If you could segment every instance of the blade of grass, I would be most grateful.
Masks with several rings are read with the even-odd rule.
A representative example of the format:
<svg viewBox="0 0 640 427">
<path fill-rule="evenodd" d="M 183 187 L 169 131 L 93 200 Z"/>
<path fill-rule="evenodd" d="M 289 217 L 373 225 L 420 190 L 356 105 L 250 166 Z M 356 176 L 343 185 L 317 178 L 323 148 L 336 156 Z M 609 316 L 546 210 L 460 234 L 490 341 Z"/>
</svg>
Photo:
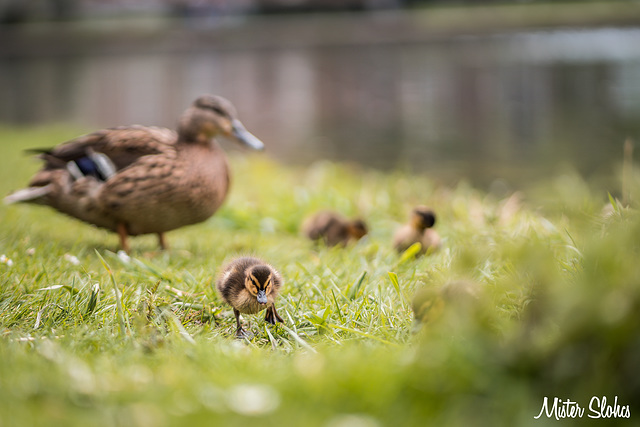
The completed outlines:
<svg viewBox="0 0 640 427">
<path fill-rule="evenodd" d="M 421 251 L 422 247 L 421 243 L 417 242 L 416 242 L 404 251 L 396 265 L 397 266 L 402 264 L 416 257 L 416 256 Z"/>
<path fill-rule="evenodd" d="M 620 213 L 620 208 L 619 204 L 609 192 L 607 192 L 609 201 L 615 212 L 615 213 L 619 215 Z"/>
<path fill-rule="evenodd" d="M 55 290 L 60 289 L 64 287 L 64 285 L 53 285 L 48 287 L 37 289 L 37 291 L 44 291 Z"/>
<path fill-rule="evenodd" d="M 389 277 L 394 288 L 404 304 L 406 304 L 406 300 L 400 288 L 397 274 L 394 272 L 388 272 Z"/>
<path fill-rule="evenodd" d="M 92 288 L 91 293 L 89 300 L 87 304 L 86 315 L 87 316 L 91 315 L 94 311 L 97 305 L 100 290 L 100 286 L 99 283 L 95 283 Z"/>
<path fill-rule="evenodd" d="M 291 337 L 301 346 L 306 349 L 314 353 L 317 353 L 317 351 L 307 343 L 301 338 L 300 338 L 298 334 L 286 326 L 285 325 L 281 325 L 284 330 L 288 332 Z"/>
<path fill-rule="evenodd" d="M 116 310 L 120 328 L 121 335 L 126 335 L 126 327 L 121 299 L 118 287 L 113 273 L 110 267 L 103 258 L 97 250 L 95 251 L 105 269 L 110 277 L 114 289 L 116 301 Z"/>
<path fill-rule="evenodd" d="M 170 320 L 172 324 L 176 327 L 180 336 L 187 342 L 191 344 L 196 344 L 195 340 L 192 337 L 184 327 L 180 321 L 175 314 L 171 311 L 165 308 L 163 311 L 163 317 Z"/>
<path fill-rule="evenodd" d="M 335 293 L 333 289 L 331 289 L 331 291 L 336 308 L 340 318 L 341 322 L 344 322 L 344 319 L 335 295 Z"/>
<path fill-rule="evenodd" d="M 344 331 L 349 332 L 366 337 L 367 338 L 375 340 L 388 345 L 398 346 L 398 344 L 389 341 L 362 331 L 338 325 L 332 324 L 328 326 L 330 326 Z"/>
<path fill-rule="evenodd" d="M 44 310 L 39 310 L 41 311 L 38 311 L 35 324 L 34 323 L 33 329 L 38 329 L 38 326 L 39 328 L 41 322 L 42 312 Z"/>
<path fill-rule="evenodd" d="M 347 295 L 347 297 L 351 300 L 355 299 L 358 295 L 365 278 L 367 274 L 366 270 L 361 273 L 361 274 L 354 284 L 349 288 Z"/>
<path fill-rule="evenodd" d="M 633 176 L 633 156 L 634 146 L 632 138 L 627 138 L 624 144 L 623 153 L 622 182 L 622 205 L 628 207 L 631 201 L 631 183 Z"/>
<path fill-rule="evenodd" d="M 266 325 L 266 323 L 264 326 L 266 334 L 268 335 L 273 350 L 276 350 L 277 346 L 276 345 L 275 339 L 271 333 Z"/>
</svg>

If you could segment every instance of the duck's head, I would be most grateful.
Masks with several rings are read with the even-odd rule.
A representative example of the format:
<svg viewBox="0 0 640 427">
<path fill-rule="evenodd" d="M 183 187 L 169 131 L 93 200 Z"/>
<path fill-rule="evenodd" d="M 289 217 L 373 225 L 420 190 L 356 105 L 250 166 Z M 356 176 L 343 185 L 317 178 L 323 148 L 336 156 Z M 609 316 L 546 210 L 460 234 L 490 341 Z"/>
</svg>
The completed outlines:
<svg viewBox="0 0 640 427">
<path fill-rule="evenodd" d="M 423 230 L 434 226 L 436 219 L 435 214 L 432 210 L 427 207 L 423 206 L 418 206 L 412 210 L 410 219 L 412 226 L 419 230 Z"/>
<path fill-rule="evenodd" d="M 244 283 L 245 287 L 250 294 L 256 297 L 257 302 L 260 304 L 267 304 L 268 299 L 267 297 L 273 292 L 274 286 L 274 281 L 277 280 L 276 275 L 273 270 L 273 269 L 266 265 L 256 265 L 249 268 L 245 271 L 245 281 Z"/>
<path fill-rule="evenodd" d="M 359 219 L 355 219 L 350 221 L 348 225 L 348 230 L 349 236 L 355 239 L 360 239 L 368 233 L 368 229 L 366 224 L 363 220 Z"/>
<path fill-rule="evenodd" d="M 260 150 L 264 149 L 264 144 L 247 130 L 237 117 L 237 113 L 230 101 L 220 96 L 204 95 L 196 99 L 192 105 L 184 112 L 180 119 L 178 131 L 181 141 L 208 144 L 212 138 L 219 137 L 234 141 L 253 149 Z"/>
</svg>

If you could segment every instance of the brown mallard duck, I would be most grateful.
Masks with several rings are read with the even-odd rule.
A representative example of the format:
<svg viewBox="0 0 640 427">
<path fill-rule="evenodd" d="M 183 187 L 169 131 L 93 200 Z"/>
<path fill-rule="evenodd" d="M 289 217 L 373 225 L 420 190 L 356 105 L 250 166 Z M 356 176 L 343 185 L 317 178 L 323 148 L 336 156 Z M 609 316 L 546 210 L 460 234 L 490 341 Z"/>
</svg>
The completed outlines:
<svg viewBox="0 0 640 427">
<path fill-rule="evenodd" d="M 239 257 L 227 263 L 221 270 L 219 277 L 216 282 L 216 287 L 223 300 L 233 308 L 237 326 L 236 335 L 240 338 L 251 335 L 244 331 L 240 322 L 240 313 L 247 314 L 254 314 L 266 309 L 265 321 L 272 324 L 283 321 L 276 311 L 275 300 L 283 284 L 283 279 L 274 267 L 255 257 Z"/>
<path fill-rule="evenodd" d="M 129 251 L 128 236 L 154 233 L 158 235 L 160 248 L 167 248 L 164 232 L 204 221 L 213 215 L 225 199 L 229 188 L 230 174 L 225 154 L 215 139 L 220 137 L 235 141 L 257 150 L 263 149 L 263 143 L 245 129 L 237 117 L 236 110 L 228 100 L 218 96 L 204 95 L 195 100 L 179 119 L 177 132 L 169 129 L 136 125 L 100 130 L 64 143 L 52 149 L 34 150 L 44 162 L 44 166 L 31 180 L 28 188 L 17 191 L 5 198 L 5 203 L 26 202 L 46 205 L 80 220 L 118 233 L 122 250 Z"/>
<path fill-rule="evenodd" d="M 334 246 L 338 245 L 345 246 L 351 240 L 356 241 L 366 235 L 368 231 L 367 227 L 364 221 L 360 219 L 349 220 L 337 213 L 332 211 L 321 211 L 311 216 L 304 221 L 302 227 L 303 234 L 313 241 L 322 241 L 328 246 Z"/>
<path fill-rule="evenodd" d="M 440 237 L 436 231 L 432 229 L 436 221 L 435 213 L 430 208 L 423 206 L 418 206 L 411 211 L 409 223 L 399 228 L 395 233 L 393 239 L 393 246 L 399 252 L 403 252 L 412 245 L 419 242 L 422 246 L 420 254 L 437 250 L 441 245 L 441 241 Z"/>
</svg>

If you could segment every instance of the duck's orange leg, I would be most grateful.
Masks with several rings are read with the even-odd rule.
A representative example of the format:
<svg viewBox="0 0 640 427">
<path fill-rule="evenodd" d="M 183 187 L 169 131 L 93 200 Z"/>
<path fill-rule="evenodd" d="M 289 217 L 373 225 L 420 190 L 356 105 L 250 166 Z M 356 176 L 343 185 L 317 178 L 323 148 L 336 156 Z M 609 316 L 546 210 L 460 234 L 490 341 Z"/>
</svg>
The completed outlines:
<svg viewBox="0 0 640 427">
<path fill-rule="evenodd" d="M 120 239 L 120 243 L 121 249 L 127 253 L 129 253 L 130 247 L 129 249 L 128 240 L 128 234 L 126 229 L 126 225 L 123 223 L 119 223 L 117 227 L 117 232 Z"/>
</svg>

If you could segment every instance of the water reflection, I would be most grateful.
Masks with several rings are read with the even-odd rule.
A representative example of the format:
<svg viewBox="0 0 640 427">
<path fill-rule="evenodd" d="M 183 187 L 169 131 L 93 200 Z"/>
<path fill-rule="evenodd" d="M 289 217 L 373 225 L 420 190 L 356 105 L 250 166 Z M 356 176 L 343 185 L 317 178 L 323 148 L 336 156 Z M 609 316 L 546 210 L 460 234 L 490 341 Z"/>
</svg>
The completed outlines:
<svg viewBox="0 0 640 427">
<path fill-rule="evenodd" d="M 234 101 L 248 127 L 266 142 L 272 155 L 289 163 L 306 164 L 319 159 L 351 161 L 378 168 L 409 167 L 449 182 L 464 176 L 482 187 L 499 178 L 517 185 L 543 175 L 564 163 L 570 163 L 586 174 L 611 174 L 613 164 L 620 159 L 622 142 L 627 136 L 638 137 L 640 126 L 636 118 L 640 112 L 640 30 L 600 30 L 506 35 L 398 45 L 332 46 L 261 49 L 200 49 L 185 53 L 121 54 L 100 55 L 91 53 L 45 58 L 0 59 L 0 122 L 23 124 L 70 122 L 87 129 L 135 123 L 173 126 L 179 113 L 199 94 L 209 92 L 223 95 Z"/>
</svg>

